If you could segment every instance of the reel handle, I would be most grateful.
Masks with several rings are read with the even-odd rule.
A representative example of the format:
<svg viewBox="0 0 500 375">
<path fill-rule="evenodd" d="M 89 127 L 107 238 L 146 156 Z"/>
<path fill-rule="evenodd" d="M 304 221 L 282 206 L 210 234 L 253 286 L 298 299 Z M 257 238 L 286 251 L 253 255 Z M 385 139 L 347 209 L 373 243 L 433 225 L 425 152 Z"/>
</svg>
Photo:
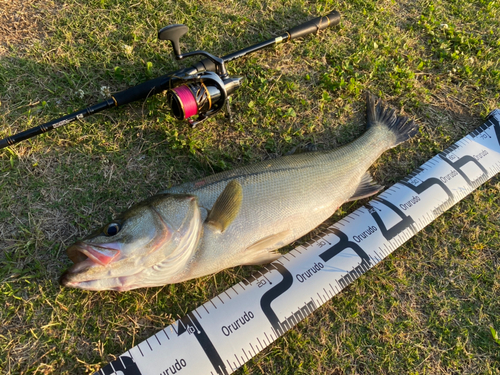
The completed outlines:
<svg viewBox="0 0 500 375">
<path fill-rule="evenodd" d="M 337 11 L 332 11 L 332 12 L 322 17 L 318 17 L 304 23 L 300 25 L 294 27 L 287 31 L 289 35 L 289 40 L 302 37 L 309 34 L 322 30 L 328 27 L 337 25 L 340 21 L 340 13 Z"/>
<path fill-rule="evenodd" d="M 181 24 L 173 24 L 175 25 L 170 25 L 163 28 L 158 32 L 158 39 L 163 40 L 170 40 L 172 44 L 176 58 L 181 55 L 179 43 L 179 39 L 189 31 L 188 26 Z"/>
</svg>

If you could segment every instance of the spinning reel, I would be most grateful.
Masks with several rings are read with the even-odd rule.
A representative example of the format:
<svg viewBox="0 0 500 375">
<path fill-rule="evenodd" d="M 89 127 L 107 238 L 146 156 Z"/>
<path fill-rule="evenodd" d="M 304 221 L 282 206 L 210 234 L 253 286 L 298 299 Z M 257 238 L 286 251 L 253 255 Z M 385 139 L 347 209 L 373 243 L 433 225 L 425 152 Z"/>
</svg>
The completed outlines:
<svg viewBox="0 0 500 375">
<path fill-rule="evenodd" d="M 157 37 L 161 40 L 170 40 L 173 48 L 176 60 L 180 60 L 190 56 L 201 55 L 206 58 L 198 63 L 202 65 L 197 73 L 178 76 L 179 84 L 175 87 L 167 90 L 167 99 L 174 117 L 179 120 L 187 120 L 189 124 L 193 127 L 222 110 L 225 104 L 228 119 L 233 122 L 228 98 L 232 94 L 241 86 L 242 77 L 229 77 L 224 64 L 224 60 L 205 51 L 200 50 L 181 54 L 180 51 L 179 40 L 188 30 L 187 26 L 180 24 L 165 26 L 159 32 Z M 192 116 L 198 116 L 195 121 Z"/>
</svg>

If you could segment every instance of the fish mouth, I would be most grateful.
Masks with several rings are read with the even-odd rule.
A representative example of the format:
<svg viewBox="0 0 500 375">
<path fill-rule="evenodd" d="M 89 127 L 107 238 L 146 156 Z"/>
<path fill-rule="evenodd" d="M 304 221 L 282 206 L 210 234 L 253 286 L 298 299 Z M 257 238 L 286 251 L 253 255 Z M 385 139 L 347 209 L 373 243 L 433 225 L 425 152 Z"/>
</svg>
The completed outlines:
<svg viewBox="0 0 500 375">
<path fill-rule="evenodd" d="M 76 284 L 82 280 L 75 281 L 75 279 L 80 279 L 80 276 L 84 274 L 88 271 L 95 268 L 103 268 L 118 257 L 120 254 L 120 245 L 116 243 L 101 245 L 88 244 L 82 241 L 78 241 L 67 249 L 67 255 L 74 264 L 74 265 L 64 272 L 60 279 L 60 283 L 64 286 L 76 286 Z"/>
</svg>

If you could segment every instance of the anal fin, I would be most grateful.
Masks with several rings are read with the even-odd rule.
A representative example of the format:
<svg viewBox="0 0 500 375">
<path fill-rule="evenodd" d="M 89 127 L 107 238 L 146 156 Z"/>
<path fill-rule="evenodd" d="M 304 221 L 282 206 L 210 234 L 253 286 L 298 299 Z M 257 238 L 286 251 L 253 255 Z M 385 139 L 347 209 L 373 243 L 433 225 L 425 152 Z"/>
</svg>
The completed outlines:
<svg viewBox="0 0 500 375">
<path fill-rule="evenodd" d="M 360 183 L 357 188 L 353 195 L 347 201 L 353 201 L 361 199 L 366 198 L 380 192 L 384 187 L 376 183 L 368 172 L 366 172 L 361 179 Z"/>
</svg>

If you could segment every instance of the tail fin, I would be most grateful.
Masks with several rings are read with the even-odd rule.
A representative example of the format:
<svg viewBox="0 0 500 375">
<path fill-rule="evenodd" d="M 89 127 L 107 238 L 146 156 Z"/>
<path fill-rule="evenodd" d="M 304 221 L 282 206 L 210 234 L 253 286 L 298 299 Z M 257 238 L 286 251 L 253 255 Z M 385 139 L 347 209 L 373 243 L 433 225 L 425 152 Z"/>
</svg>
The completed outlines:
<svg viewBox="0 0 500 375">
<path fill-rule="evenodd" d="M 418 131 L 418 127 L 414 121 L 404 116 L 396 116 L 394 110 L 386 107 L 382 101 L 369 93 L 366 94 L 367 100 L 367 128 L 378 126 L 383 126 L 387 128 L 396 135 L 396 141 L 395 146 L 407 140 L 415 135 Z"/>
</svg>

